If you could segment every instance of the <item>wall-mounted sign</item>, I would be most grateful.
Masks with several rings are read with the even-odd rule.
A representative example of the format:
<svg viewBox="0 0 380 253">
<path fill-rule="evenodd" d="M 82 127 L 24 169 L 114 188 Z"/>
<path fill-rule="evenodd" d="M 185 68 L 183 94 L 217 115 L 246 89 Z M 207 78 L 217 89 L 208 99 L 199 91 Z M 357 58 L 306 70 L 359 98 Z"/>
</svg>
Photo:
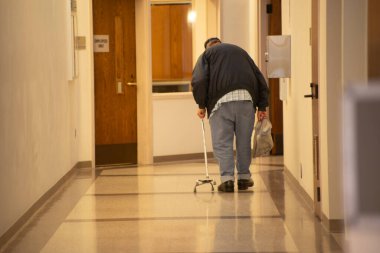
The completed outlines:
<svg viewBox="0 0 380 253">
<path fill-rule="evenodd" d="M 94 52 L 109 52 L 109 35 L 94 35 Z"/>
</svg>

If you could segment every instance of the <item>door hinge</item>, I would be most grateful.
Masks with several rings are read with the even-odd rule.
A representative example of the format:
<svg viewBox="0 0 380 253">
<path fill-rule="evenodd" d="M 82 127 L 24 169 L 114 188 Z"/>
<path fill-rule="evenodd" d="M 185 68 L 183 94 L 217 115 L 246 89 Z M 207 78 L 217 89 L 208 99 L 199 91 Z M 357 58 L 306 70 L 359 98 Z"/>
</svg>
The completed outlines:
<svg viewBox="0 0 380 253">
<path fill-rule="evenodd" d="M 320 192 L 320 187 L 317 187 L 317 200 L 319 203 L 321 199 Z"/>
<path fill-rule="evenodd" d="M 71 8 L 71 12 L 73 13 L 76 13 L 77 11 L 77 0 L 71 0 L 71 5 L 70 3 Z"/>
</svg>

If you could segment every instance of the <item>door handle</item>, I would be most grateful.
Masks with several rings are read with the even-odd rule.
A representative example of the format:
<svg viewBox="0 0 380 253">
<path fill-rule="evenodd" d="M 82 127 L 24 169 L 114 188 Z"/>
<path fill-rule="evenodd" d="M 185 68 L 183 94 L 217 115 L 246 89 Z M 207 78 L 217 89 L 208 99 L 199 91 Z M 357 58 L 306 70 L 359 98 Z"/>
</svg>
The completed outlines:
<svg viewBox="0 0 380 253">
<path fill-rule="evenodd" d="M 318 84 L 314 83 L 310 83 L 311 93 L 312 94 L 304 95 L 305 99 L 306 98 L 318 99 Z"/>
<path fill-rule="evenodd" d="M 127 85 L 130 86 L 137 86 L 137 83 L 135 82 L 128 82 Z"/>
</svg>

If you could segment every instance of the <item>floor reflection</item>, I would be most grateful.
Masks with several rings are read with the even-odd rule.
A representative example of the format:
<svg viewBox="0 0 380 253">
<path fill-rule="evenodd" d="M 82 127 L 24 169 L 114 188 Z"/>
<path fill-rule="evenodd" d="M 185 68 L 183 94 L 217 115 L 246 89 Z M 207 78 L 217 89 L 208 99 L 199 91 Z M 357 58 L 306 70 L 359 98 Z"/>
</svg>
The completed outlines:
<svg viewBox="0 0 380 253">
<path fill-rule="evenodd" d="M 220 194 L 221 200 L 219 203 L 220 207 L 220 216 L 226 218 L 222 218 L 217 221 L 215 229 L 215 234 L 212 252 L 232 252 L 233 250 L 241 252 L 257 252 L 254 243 L 253 231 L 254 226 L 252 222 L 252 217 L 249 215 L 244 216 L 239 214 L 242 212 L 238 209 L 244 209 L 244 213 L 251 213 L 250 207 L 251 203 L 251 197 L 253 196 L 253 192 L 246 194 L 240 194 L 222 193 Z M 231 209 L 236 210 L 233 217 L 225 217 L 224 210 Z"/>
<path fill-rule="evenodd" d="M 82 170 L 47 202 L 45 206 L 31 219 L 9 245 L 5 248 L 4 252 L 169 252 L 225 252 L 262 252 L 266 253 L 275 252 L 326 253 L 342 251 L 331 234 L 327 232 L 284 175 L 281 157 L 269 157 L 254 160 L 253 175 L 255 186 L 246 191 L 236 191 L 232 193 L 211 192 L 210 185 L 198 186 L 197 193 L 193 193 L 195 181 L 203 176 L 204 164 L 197 162 L 168 163 L 155 166 L 148 166 L 124 168 L 105 168 L 98 170 L 96 179 L 93 170 Z M 217 179 L 218 169 L 216 164 L 210 164 L 210 175 Z"/>
<path fill-rule="evenodd" d="M 300 252 L 321 253 L 341 253 L 343 250 L 336 241 L 332 235 L 323 228 L 319 219 L 314 215 L 312 207 L 308 205 L 304 199 L 299 195 L 297 193 L 291 184 L 289 179 L 285 177 L 283 169 L 279 170 L 274 168 L 268 170 L 264 164 L 263 168 L 259 168 L 260 174 L 280 214 L 291 234 Z"/>
</svg>

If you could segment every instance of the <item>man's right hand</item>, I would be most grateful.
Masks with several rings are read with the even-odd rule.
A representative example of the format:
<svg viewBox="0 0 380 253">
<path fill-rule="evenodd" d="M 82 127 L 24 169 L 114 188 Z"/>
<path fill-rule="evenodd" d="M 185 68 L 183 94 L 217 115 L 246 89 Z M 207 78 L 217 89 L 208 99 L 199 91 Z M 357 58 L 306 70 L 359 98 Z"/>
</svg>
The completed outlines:
<svg viewBox="0 0 380 253">
<path fill-rule="evenodd" d="M 202 119 L 205 118 L 206 113 L 206 109 L 198 109 L 197 113 L 198 117 Z"/>
</svg>

